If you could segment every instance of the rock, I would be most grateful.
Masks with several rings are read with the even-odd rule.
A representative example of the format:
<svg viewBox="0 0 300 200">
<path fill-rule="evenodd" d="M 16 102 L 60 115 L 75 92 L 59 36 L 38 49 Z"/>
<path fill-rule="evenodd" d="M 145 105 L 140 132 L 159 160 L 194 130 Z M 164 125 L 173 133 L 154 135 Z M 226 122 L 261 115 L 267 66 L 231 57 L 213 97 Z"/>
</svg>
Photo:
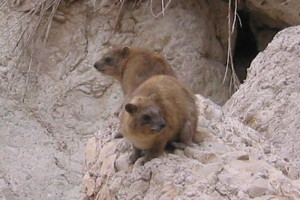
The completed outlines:
<svg viewBox="0 0 300 200">
<path fill-rule="evenodd" d="M 243 137 L 241 141 L 243 143 L 247 146 L 252 146 L 252 140 L 249 138 Z"/>
<path fill-rule="evenodd" d="M 98 158 L 99 160 L 104 162 L 106 159 L 106 158 L 115 153 L 116 149 L 116 143 L 114 142 L 110 142 L 106 144 L 100 151 Z"/>
<path fill-rule="evenodd" d="M 129 155 L 127 154 L 121 154 L 117 159 L 115 163 L 115 167 L 117 171 L 127 171 L 129 168 Z"/>
<path fill-rule="evenodd" d="M 249 155 L 247 154 L 245 154 L 240 156 L 236 159 L 239 160 L 249 160 Z"/>
<path fill-rule="evenodd" d="M 103 161 L 100 171 L 100 175 L 103 176 L 109 176 L 110 174 L 115 172 L 114 165 L 116 158 L 116 154 L 115 154 L 113 155 L 112 155 L 103 160 Z"/>
<path fill-rule="evenodd" d="M 97 150 L 96 138 L 94 137 L 90 139 L 89 139 L 86 145 L 85 155 L 86 165 L 88 165 L 93 162 L 95 161 L 97 154 L 98 153 Z"/>
<path fill-rule="evenodd" d="M 250 197 L 254 198 L 264 196 L 268 189 L 267 187 L 264 187 L 253 185 L 249 187 L 249 189 L 248 193 Z"/>
<path fill-rule="evenodd" d="M 285 23 L 291 25 L 299 25 L 300 23 L 300 18 L 299 14 L 300 6 L 299 2 L 295 1 L 278 1 L 266 0 L 262 1 L 258 0 L 246 0 L 246 5 L 251 11 L 255 11 L 267 15 L 271 18 Z"/>
<path fill-rule="evenodd" d="M 127 141 L 125 140 L 127 139 L 120 139 L 117 143 L 116 150 L 121 153 L 124 153 L 131 150 L 131 144 Z"/>
<path fill-rule="evenodd" d="M 215 162 L 218 160 L 218 156 L 211 152 L 206 152 L 200 151 L 196 149 L 188 147 L 184 149 L 184 152 L 186 156 L 197 160 L 204 164 Z"/>
<path fill-rule="evenodd" d="M 265 180 L 264 182 L 260 181 L 261 182 L 257 182 L 252 184 L 251 185 L 248 190 L 248 192 L 249 196 L 253 198 L 260 197 L 266 194 L 267 194 L 268 190 L 269 190 L 268 187 L 267 183 Z"/>
<path fill-rule="evenodd" d="M 92 196 L 94 194 L 95 190 L 95 177 L 90 175 L 89 173 L 86 173 L 83 178 L 82 182 L 85 192 L 87 196 Z"/>
<path fill-rule="evenodd" d="M 10 0 L 7 4 L 0 2 L 0 29 L 3 30 L 0 36 L 0 111 L 1 115 L 0 132 L 0 199 L 28 200 L 33 199 L 83 199 L 87 200 L 114 199 L 208 199 L 249 199 L 248 192 L 258 194 L 256 187 L 265 187 L 254 182 L 258 178 L 268 181 L 268 189 L 261 198 L 272 196 L 278 198 L 300 199 L 299 191 L 298 140 L 298 129 L 299 73 L 296 66 L 299 61 L 299 27 L 293 27 L 280 32 L 264 52 L 260 53 L 253 62 L 246 82 L 226 105 L 233 105 L 229 110 L 225 107 L 221 108 L 215 104 L 223 105 L 231 94 L 230 76 L 223 82 L 227 57 L 228 37 L 227 22 L 228 8 L 225 2 L 220 0 L 202 1 L 173 1 L 167 6 L 167 1 L 125 1 L 129 4 L 122 20 L 120 32 L 113 30 L 119 6 L 107 0 L 99 1 L 70 1 L 66 9 L 66 1 L 56 1 L 52 4 L 45 0 L 42 7 L 48 8 L 38 29 L 44 30 L 44 34 L 34 34 L 33 41 L 27 40 L 43 12 L 37 11 L 37 15 L 31 15 L 29 10 L 38 8 L 42 0 Z M 112 136 L 118 130 L 119 120 L 112 114 L 124 99 L 119 84 L 111 78 L 95 71 L 93 65 L 109 48 L 125 45 L 144 47 L 157 52 L 166 57 L 178 74 L 178 78 L 195 92 L 203 95 L 196 95 L 199 113 L 199 126 L 200 134 L 196 135 L 197 144 L 184 151 L 166 152 L 161 156 L 142 165 L 137 162 L 133 165 L 126 165 L 126 155 L 130 150 L 131 145 L 123 139 L 116 139 Z M 267 1 L 263 9 L 247 0 L 252 16 L 263 10 L 268 18 L 259 17 L 264 22 L 263 26 L 250 22 L 256 28 L 255 33 L 261 50 L 277 30 L 299 21 L 291 21 L 292 17 L 298 15 L 296 1 L 276 2 Z M 224 177 L 231 185 L 217 180 L 223 173 L 232 174 L 232 178 Z M 60 3 L 52 21 L 50 12 L 56 9 L 56 3 Z M 286 165 L 282 168 L 278 169 L 278 162 L 284 159 Z M 236 31 L 232 35 L 231 46 L 235 46 Z M 29 42 L 22 56 L 18 57 L 27 41 Z M 162 2 L 168 7 L 162 13 Z M 266 145 L 270 145 L 270 152 L 263 149 Z M 267 24 L 272 30 L 264 30 L 267 19 Z M 151 11 L 156 15 L 161 13 L 155 20 Z M 44 26 L 49 19 L 52 23 Z M 81 192 L 81 180 L 84 190 Z"/>
<path fill-rule="evenodd" d="M 131 193 L 129 193 L 128 198 L 131 199 L 135 198 L 138 199 L 143 197 L 149 186 L 149 183 L 145 181 L 141 180 L 140 180 L 138 181 L 137 181 L 132 184 L 131 185 L 129 189 L 133 192 Z M 137 198 L 138 197 L 140 198 Z"/>
<path fill-rule="evenodd" d="M 300 47 L 299 43 L 300 33 L 300 26 L 295 26 L 283 30 L 277 34 L 267 48 L 256 57 L 251 64 L 247 79 L 245 82 L 226 104 L 223 108 L 225 113 L 227 113 L 261 133 L 270 144 L 274 145 L 274 149 L 266 146 L 264 150 L 267 155 L 273 152 L 284 158 L 286 158 L 296 167 L 300 167 L 300 161 L 296 152 L 300 152 L 300 146 L 298 138 L 299 132 L 300 106 L 299 101 L 300 95 L 296 91 L 300 90 L 299 68 L 295 67 L 295 63 L 300 63 Z M 269 4 L 278 4 L 278 2 L 271 2 Z M 261 88 L 264 84 L 266 87 Z M 252 112 L 250 117 L 249 112 Z"/>
<path fill-rule="evenodd" d="M 218 180 L 223 184 L 228 184 L 232 183 L 232 182 L 234 178 L 234 174 L 230 173 L 223 173 L 218 175 Z"/>
<path fill-rule="evenodd" d="M 103 186 L 100 190 L 101 192 L 101 196 L 99 195 L 96 196 L 95 200 L 110 199 L 112 199 L 113 196 L 112 195 L 108 187 L 109 186 L 104 185 Z"/>
<path fill-rule="evenodd" d="M 111 193 L 116 193 L 120 188 L 120 187 L 122 184 L 122 178 L 116 178 L 109 187 L 109 190 L 113 192 Z"/>
<path fill-rule="evenodd" d="M 163 187 L 159 193 L 159 200 L 167 200 L 175 198 L 178 194 L 178 189 L 173 185 L 168 184 L 164 186 Z"/>
<path fill-rule="evenodd" d="M 209 125 L 210 121 L 205 118 L 204 117 L 200 115 L 198 121 L 198 122 L 200 126 L 201 127 L 205 128 L 206 127 Z"/>
<path fill-rule="evenodd" d="M 222 109 L 221 108 L 217 108 L 213 106 L 209 106 L 204 112 L 205 113 L 205 117 L 209 120 L 213 119 L 213 118 L 217 120 L 222 118 L 220 117 L 224 116 L 223 115 Z"/>
<path fill-rule="evenodd" d="M 209 138 L 210 132 L 211 131 L 206 128 L 198 127 L 197 130 L 196 135 L 195 133 L 193 140 L 195 141 L 193 142 L 199 143 L 203 142 L 208 136 Z"/>
<path fill-rule="evenodd" d="M 279 147 L 277 142 L 284 137 L 277 137 L 276 143 L 272 143 L 270 139 L 276 133 L 275 129 L 267 135 L 263 132 L 270 129 L 270 123 L 276 115 L 285 114 L 284 110 L 268 113 L 268 108 L 280 102 L 285 102 L 287 97 L 276 97 L 273 93 L 274 87 L 278 87 L 278 93 L 290 90 L 292 98 L 297 98 L 297 94 L 293 94 L 293 89 L 298 87 L 294 84 L 292 88 L 282 87 L 282 83 L 273 84 L 256 82 L 255 79 L 261 77 L 266 78 L 267 73 L 275 73 L 278 66 L 267 60 L 273 56 L 266 57 L 262 56 L 268 49 L 256 58 L 264 57 L 259 66 L 274 66 L 262 73 L 262 69 L 253 69 L 244 85 L 242 85 L 237 94 L 247 88 L 241 97 L 234 95 L 223 108 L 222 113 L 218 106 L 211 101 L 200 95 L 196 95 L 199 114 L 199 135 L 196 134 L 197 143 L 191 147 L 187 147 L 183 150 L 177 150 L 173 152 L 165 152 L 159 157 L 151 160 L 143 165 L 139 164 L 139 160 L 132 166 L 122 168 L 126 159 L 122 152 L 128 152 L 129 147 L 119 139 L 109 140 L 98 145 L 98 149 L 106 148 L 107 143 L 113 143 L 117 144 L 114 151 L 118 155 L 115 163 L 116 171 L 112 170 L 109 176 L 104 177 L 102 181 L 112 188 L 110 195 L 123 199 L 167 199 L 171 198 L 178 199 L 222 199 L 279 198 L 288 198 L 295 199 L 300 198 L 300 190 L 299 183 L 291 178 L 295 178 L 297 173 L 290 167 L 291 157 L 282 158 L 272 152 Z M 289 121 L 281 120 L 276 123 L 281 123 L 281 127 L 274 123 L 277 128 L 289 127 Z M 294 52 L 295 44 L 288 47 L 282 46 L 285 50 Z M 284 166 L 285 172 L 281 171 L 276 164 L 281 166 L 281 161 L 288 164 Z M 257 93 L 266 98 L 274 104 L 267 104 Z M 121 178 L 123 187 L 118 190 L 115 186 L 120 183 Z M 109 132 L 102 132 L 99 136 L 109 135 Z M 282 70 L 283 75 L 292 73 Z M 97 195 L 101 196 L 102 192 L 99 188 Z M 282 42 L 286 40 L 290 36 L 284 36 Z M 201 138 L 201 132 L 205 134 L 205 138 Z M 281 48 L 275 46 L 276 52 Z M 272 80 L 281 75 L 276 74 Z M 264 108 L 264 112 L 261 112 L 260 108 Z M 266 151 L 266 147 L 269 147 L 270 151 Z M 96 166 L 89 166 L 90 170 Z M 268 48 L 273 47 L 271 42 Z M 292 169 L 290 174 L 287 169 Z M 257 116 L 262 115 L 261 120 Z M 253 99 L 254 96 L 260 100 Z"/>
<path fill-rule="evenodd" d="M 268 144 L 257 135 L 255 140 L 246 137 L 250 134 L 258 134 L 254 130 L 228 116 L 224 113 L 222 120 L 212 118 L 209 127 L 208 137 L 199 144 L 180 150 L 175 154 L 171 152 L 165 152 L 159 157 L 151 160 L 143 165 L 136 163 L 132 166 L 126 164 L 127 153 L 121 153 L 116 150 L 116 153 L 109 156 L 101 156 L 107 164 L 102 164 L 105 168 L 106 173 L 94 174 L 102 178 L 96 189 L 97 197 L 104 195 L 109 191 L 109 195 L 117 197 L 120 199 L 168 199 L 172 198 L 177 199 L 201 199 L 202 197 L 206 199 L 245 199 L 261 197 L 296 198 L 299 185 L 287 177 L 279 170 L 275 167 L 276 161 L 280 160 L 275 154 L 272 158 L 264 154 L 263 147 Z M 117 146 L 117 149 L 125 144 L 119 139 L 110 140 L 106 143 L 98 143 L 98 149 L 110 149 L 106 146 Z M 218 106 L 203 97 L 197 97 L 200 113 L 204 112 L 208 106 Z M 243 138 L 247 138 L 251 146 L 246 145 L 242 142 Z M 94 162 L 94 166 L 89 166 L 89 171 L 96 169 L 97 162 Z M 104 183 L 109 189 L 102 190 Z M 109 155 L 112 151 L 106 151 Z"/>
<path fill-rule="evenodd" d="M 135 22 L 133 19 L 126 19 L 122 21 L 122 31 L 125 32 L 134 32 L 134 27 L 136 23 Z"/>
</svg>

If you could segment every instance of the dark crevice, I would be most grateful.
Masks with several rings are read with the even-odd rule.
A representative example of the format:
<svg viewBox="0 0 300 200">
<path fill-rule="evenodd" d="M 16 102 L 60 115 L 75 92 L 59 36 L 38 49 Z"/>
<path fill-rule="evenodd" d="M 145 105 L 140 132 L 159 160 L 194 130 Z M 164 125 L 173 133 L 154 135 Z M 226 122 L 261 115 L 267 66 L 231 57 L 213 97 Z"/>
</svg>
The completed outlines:
<svg viewBox="0 0 300 200">
<path fill-rule="evenodd" d="M 238 12 L 238 14 L 241 20 L 242 26 L 242 28 L 239 24 L 237 27 L 237 36 L 233 59 L 235 71 L 241 83 L 246 79 L 247 73 L 247 68 L 249 68 L 251 62 L 255 57 L 258 53 L 257 42 L 254 34 L 250 27 L 250 20 L 249 13 L 246 11 L 242 10 Z"/>
</svg>

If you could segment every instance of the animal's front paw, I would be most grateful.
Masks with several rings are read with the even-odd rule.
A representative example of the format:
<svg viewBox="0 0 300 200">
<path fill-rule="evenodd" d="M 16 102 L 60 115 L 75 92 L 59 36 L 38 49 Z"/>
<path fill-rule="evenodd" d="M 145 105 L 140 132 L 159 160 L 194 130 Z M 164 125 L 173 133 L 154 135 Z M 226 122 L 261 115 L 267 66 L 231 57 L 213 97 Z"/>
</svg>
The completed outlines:
<svg viewBox="0 0 300 200">
<path fill-rule="evenodd" d="M 118 138 L 123 138 L 123 136 L 121 132 L 119 131 L 117 131 L 112 134 L 113 138 L 117 139 Z"/>
</svg>

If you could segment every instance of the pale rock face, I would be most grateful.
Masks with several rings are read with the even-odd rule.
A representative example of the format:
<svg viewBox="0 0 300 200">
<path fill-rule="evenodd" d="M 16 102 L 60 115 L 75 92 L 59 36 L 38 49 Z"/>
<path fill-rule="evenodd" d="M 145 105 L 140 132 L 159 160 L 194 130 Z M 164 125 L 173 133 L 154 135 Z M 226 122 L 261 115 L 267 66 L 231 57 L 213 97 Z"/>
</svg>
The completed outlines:
<svg viewBox="0 0 300 200">
<path fill-rule="evenodd" d="M 26 20 L 21 23 L 17 23 L 20 18 L 42 0 L 9 0 L 0 11 L 0 81 L 0 112 L 1 116 L 0 129 L 0 199 L 78 199 L 82 191 L 80 185 L 83 176 L 84 152 L 87 157 L 86 164 L 99 162 L 98 151 L 92 149 L 98 145 L 97 140 L 88 142 L 89 150 L 83 151 L 87 141 L 98 129 L 102 132 L 108 129 L 116 132 L 119 120 L 112 115 L 119 106 L 123 97 L 119 84 L 110 77 L 102 75 L 93 68 L 93 64 L 109 49 L 117 45 L 129 45 L 148 48 L 165 56 L 178 73 L 181 80 L 192 88 L 194 92 L 201 93 L 222 105 L 229 97 L 229 83 L 222 84 L 226 54 L 227 38 L 226 23 L 227 9 L 226 4 L 217 0 L 207 2 L 203 1 L 189 1 L 185 3 L 173 0 L 164 14 L 155 19 L 151 12 L 151 6 L 144 1 L 133 8 L 130 5 L 121 21 L 121 29 L 113 34 L 113 30 L 118 10 L 110 1 L 100 1 L 101 5 L 95 5 L 88 1 L 74 1 L 67 7 L 63 0 L 54 17 L 46 44 L 39 38 L 35 39 L 35 51 L 32 43 L 26 54 L 32 53 L 33 60 L 30 70 L 28 57 L 17 58 L 17 52 L 12 52 L 22 31 L 26 28 Z M 117 170 L 127 170 L 126 155 L 116 157 L 112 154 L 107 157 L 102 154 L 103 166 L 99 172 L 103 174 L 112 173 L 111 166 L 116 162 Z M 161 12 L 160 1 L 153 1 L 153 13 Z M 84 176 L 84 180 L 94 177 L 97 184 L 101 184 L 101 179 L 96 179 L 93 174 Z M 121 143 L 117 146 L 122 150 L 129 145 Z M 37 22 L 39 16 L 35 16 L 30 22 Z M 111 192 L 107 188 L 103 188 L 107 195 Z M 111 188 L 116 188 L 119 181 L 115 182 Z M 26 90 L 25 103 L 21 101 Z M 92 194 L 97 187 L 87 191 Z M 35 27 L 33 23 L 28 30 L 29 31 Z M 5 28 L 15 24 L 10 30 Z M 166 193 L 164 199 L 172 194 Z M 110 151 L 115 152 L 112 145 Z M 7 94 L 7 88 L 11 88 Z"/>
<path fill-rule="evenodd" d="M 99 162 L 91 163 L 87 166 L 84 178 L 91 174 L 97 176 L 83 179 L 83 186 L 86 193 L 86 198 L 90 197 L 91 199 L 100 200 L 104 196 L 110 199 L 184 199 L 242 199 L 261 198 L 266 199 L 275 198 L 284 198 L 295 199 L 300 198 L 300 189 L 299 185 L 291 180 L 283 174 L 277 163 L 283 166 L 289 164 L 276 155 L 265 154 L 262 147 L 268 145 L 268 141 L 264 139 L 260 133 L 246 126 L 225 114 L 215 115 L 219 117 L 211 117 L 211 113 L 220 113 L 221 108 L 199 95 L 197 97 L 197 103 L 200 115 L 199 121 L 205 119 L 210 121 L 204 128 L 208 129 L 203 140 L 192 147 L 188 147 L 183 150 L 176 150 L 174 153 L 166 152 L 158 158 L 153 159 L 141 166 L 139 160 L 133 165 L 128 165 L 129 159 L 129 155 L 132 150 L 130 145 L 122 145 L 124 148 L 111 148 L 128 142 L 124 139 L 112 139 L 110 135 L 115 130 L 107 130 L 102 132 L 98 132 L 95 137 L 90 139 L 91 144 L 94 140 L 99 141 L 97 145 L 87 146 L 86 149 L 97 148 L 100 156 Z M 105 174 L 102 169 L 104 165 Z M 200 131 L 196 134 L 203 134 Z M 97 182 L 98 178 L 102 182 Z"/>
<path fill-rule="evenodd" d="M 147 48 L 164 55 L 178 73 L 178 77 L 196 93 L 200 93 L 221 106 L 230 96 L 228 79 L 223 83 L 227 44 L 227 4 L 219 0 L 201 1 L 185 1 L 173 0 L 164 14 L 155 19 L 151 12 L 149 3 L 143 1 L 134 8 L 129 7 L 121 21 L 121 29 L 113 34 L 117 10 L 108 0 L 99 1 L 101 5 L 90 4 L 93 1 L 75 1 L 68 6 L 61 5 L 54 17 L 47 42 L 36 39 L 36 49 L 29 48 L 27 53 L 32 53 L 34 60 L 29 71 L 28 57 L 17 58 L 17 52 L 12 52 L 26 23 L 15 23 L 41 0 L 8 0 L 9 4 L 0 10 L 0 30 L 5 30 L 0 36 L 0 163 L 0 199 L 30 200 L 35 199 L 76 199 L 93 195 L 95 199 L 108 199 L 115 195 L 120 199 L 140 198 L 151 199 L 227 199 L 227 195 L 233 199 L 245 199 L 253 197 L 266 198 L 275 196 L 299 199 L 299 187 L 280 172 L 295 178 L 298 172 L 288 159 L 277 156 L 274 152 L 280 152 L 281 147 L 273 146 L 257 132 L 233 119 L 219 107 L 201 96 L 197 96 L 200 113 L 196 147 L 164 154 L 163 157 L 153 160 L 142 167 L 138 162 L 133 166 L 127 163 L 131 145 L 123 139 L 113 140 L 111 136 L 118 131 L 118 119 L 112 115 L 121 103 L 123 96 L 118 83 L 111 78 L 98 73 L 93 67 L 94 62 L 109 49 L 115 46 L 129 45 Z M 152 6 L 154 15 L 160 12 L 161 0 L 156 0 Z M 264 114 L 264 125 L 273 114 L 266 110 Z M 289 88 L 294 99 L 299 98 L 293 88 Z M 291 50 L 297 49 L 296 44 L 284 47 Z M 282 127 L 287 126 L 289 121 L 279 121 Z M 291 37 L 284 34 L 278 38 L 282 38 Z M 25 102 L 21 101 L 26 90 Z M 10 29 L 6 30 L 11 24 L 16 24 Z M 89 145 L 84 152 L 85 144 Z M 32 21 L 38 21 L 37 16 Z"/>
<path fill-rule="evenodd" d="M 167 60 L 176 71 L 180 80 L 186 84 L 194 93 L 199 93 L 221 105 L 228 99 L 230 94 L 229 89 L 228 75 L 223 84 L 225 72 L 227 41 L 227 4 L 215 0 L 207 2 L 203 1 L 182 1 L 174 0 L 165 12 L 164 16 L 160 15 L 155 20 L 153 15 L 160 14 L 161 8 L 161 1 L 154 1 L 153 6 L 143 2 L 138 8 L 134 8 L 130 5 L 121 22 L 120 30 L 112 34 L 110 29 L 104 27 L 114 27 L 115 19 L 110 7 L 100 7 L 99 13 L 104 13 L 106 14 L 93 19 L 90 25 L 92 33 L 96 36 L 89 41 L 92 45 L 90 50 L 92 58 L 88 54 L 88 59 L 93 62 L 100 58 L 103 53 L 113 46 L 118 46 L 127 45 L 145 48 L 155 51 L 165 56 Z M 151 6 L 153 9 L 153 14 L 151 12 Z"/>
<path fill-rule="evenodd" d="M 250 20 L 251 28 L 255 36 L 256 44 L 259 52 L 264 50 L 267 46 L 269 42 L 271 42 L 276 33 L 281 30 L 287 27 L 295 25 L 300 25 L 300 2 L 296 0 L 244 0 L 243 3 L 250 16 Z"/>
<path fill-rule="evenodd" d="M 126 143 L 126 139 L 108 139 L 114 130 L 97 133 L 96 138 L 100 141 L 108 140 L 109 142 L 99 142 L 97 146 L 101 155 L 110 155 L 108 163 L 112 156 L 116 156 L 115 166 L 119 166 L 107 175 L 103 174 L 98 177 L 102 180 L 102 184 L 95 182 L 89 186 L 93 179 L 83 181 L 84 190 L 89 191 L 89 187 L 100 187 L 91 194 L 86 195 L 97 200 L 106 194 L 108 198 L 130 199 L 134 197 L 140 199 L 166 199 L 170 198 L 179 199 L 248 199 L 258 198 L 263 199 L 281 198 L 300 199 L 299 171 L 297 155 L 299 145 L 297 137 L 299 130 L 297 121 L 299 117 L 298 103 L 300 98 L 298 94 L 299 88 L 299 62 L 300 26 L 288 28 L 280 32 L 268 46 L 266 50 L 260 53 L 252 63 L 247 80 L 226 104 L 223 109 L 201 96 L 197 96 L 197 101 L 199 112 L 199 124 L 196 144 L 183 150 L 176 150 L 172 153 L 166 153 L 158 158 L 151 160 L 141 167 L 139 160 L 133 165 L 126 165 L 126 160 L 131 150 L 130 145 L 120 151 L 105 151 L 112 144 Z M 101 169 L 102 165 L 87 166 L 86 174 L 94 174 Z M 118 183 L 122 186 L 119 190 L 115 190 L 115 183 L 119 180 L 123 180 Z M 124 167 L 120 167 L 119 159 L 123 161 Z"/>
<path fill-rule="evenodd" d="M 286 29 L 278 33 L 268 47 L 255 58 L 252 63 L 249 70 L 247 80 L 241 85 L 239 89 L 224 106 L 224 111 L 230 115 L 260 132 L 275 148 L 276 152 L 280 156 L 285 159 L 296 168 L 300 169 L 300 159 L 299 155 L 300 149 L 299 139 L 300 129 L 299 123 L 300 117 L 300 43 L 300 26 L 294 26 Z M 298 178 L 300 174 L 291 174 L 292 178 Z"/>
<path fill-rule="evenodd" d="M 295 0 L 282 0 L 284 1 L 278 0 L 245 0 L 245 3 L 248 8 L 249 9 L 253 12 L 258 12 L 263 13 L 273 19 L 286 24 L 293 25 L 299 25 L 300 23 L 300 14 L 299 16 L 300 5 L 299 1 Z"/>
</svg>

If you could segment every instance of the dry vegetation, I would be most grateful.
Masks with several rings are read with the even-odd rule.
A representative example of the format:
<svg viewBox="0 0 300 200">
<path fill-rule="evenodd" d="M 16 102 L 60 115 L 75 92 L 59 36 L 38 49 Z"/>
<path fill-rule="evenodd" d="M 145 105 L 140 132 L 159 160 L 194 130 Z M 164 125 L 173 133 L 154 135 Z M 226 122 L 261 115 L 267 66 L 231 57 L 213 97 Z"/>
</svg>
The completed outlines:
<svg viewBox="0 0 300 200">
<path fill-rule="evenodd" d="M 18 37 L 17 41 L 12 51 L 17 57 L 17 64 L 12 71 L 12 77 L 9 81 L 5 95 L 6 99 L 14 84 L 16 73 L 20 73 L 20 65 L 28 64 L 27 65 L 26 82 L 23 95 L 22 101 L 24 101 L 27 93 L 29 84 L 30 78 L 36 79 L 39 71 L 38 66 L 35 70 L 33 65 L 36 49 L 36 42 L 39 38 L 46 42 L 48 38 L 53 20 L 55 14 L 62 0 L 42 0 L 40 1 L 36 1 L 34 6 L 30 10 L 26 10 L 23 15 L 19 18 L 17 22 L 8 27 L 7 29 L 3 30 L 1 34 L 5 33 L 12 29 L 16 26 L 20 27 L 20 33 Z M 0 8 L 3 8 L 9 4 L 18 6 L 22 2 L 18 1 L 11 2 L 7 0 L 1 4 Z"/>
<path fill-rule="evenodd" d="M 242 26 L 241 21 L 237 13 L 238 1 L 239 0 L 234 0 L 234 4 L 233 5 L 232 0 L 229 0 L 228 7 L 228 41 L 227 54 L 226 71 L 223 81 L 224 83 L 228 72 L 229 67 L 231 69 L 230 84 L 230 88 L 234 89 L 233 90 L 231 93 L 233 94 L 239 87 L 240 83 L 238 78 L 235 72 L 234 68 L 233 59 L 232 40 L 233 35 L 236 25 L 237 18 L 239 21 L 239 25 Z M 232 14 L 233 12 L 233 16 L 232 18 Z M 234 11 L 231 10 L 233 9 Z M 232 20 L 233 18 L 233 22 Z"/>
<path fill-rule="evenodd" d="M 17 55 L 18 59 L 26 57 L 27 58 L 17 62 L 18 64 L 13 71 L 15 73 L 19 73 L 19 65 L 24 64 L 24 60 L 27 60 L 26 86 L 25 86 L 22 100 L 24 101 L 28 90 L 28 84 L 31 77 L 29 74 L 34 74 L 32 78 L 37 78 L 38 68 L 33 70 L 34 66 L 33 64 L 36 50 L 36 40 L 41 40 L 45 43 L 48 39 L 51 27 L 55 16 L 59 6 L 63 3 L 67 5 L 71 4 L 75 0 L 36 0 L 32 8 L 24 12 L 17 22 L 1 32 L 3 34 L 16 26 L 20 26 L 22 30 L 12 51 Z M 237 19 L 239 19 L 237 13 L 237 6 L 238 0 L 230 0 L 228 4 L 228 41 L 227 58 L 226 71 L 224 75 L 224 83 L 229 70 L 231 71 L 230 78 L 230 88 L 233 88 L 233 92 L 237 90 L 240 84 L 234 69 L 233 63 L 232 36 L 235 29 Z M 129 2 L 131 1 L 131 6 L 134 7 L 140 4 L 142 0 L 115 0 L 110 4 L 115 5 L 111 9 L 118 9 L 115 22 L 115 27 L 114 31 L 118 31 L 121 25 L 121 22 L 125 12 L 128 10 Z M 154 19 L 164 15 L 172 0 L 161 0 L 161 11 L 157 13 L 154 13 L 153 6 L 153 0 L 148 1 L 149 6 Z M 11 4 L 19 6 L 23 2 L 19 0 L 5 0 L 0 5 L 0 10 Z M 86 3 L 90 5 L 94 8 L 94 12 L 98 11 L 101 4 L 102 0 L 86 0 Z M 7 96 L 14 83 L 14 78 L 17 77 L 13 75 L 9 82 L 5 96 Z"/>
</svg>

